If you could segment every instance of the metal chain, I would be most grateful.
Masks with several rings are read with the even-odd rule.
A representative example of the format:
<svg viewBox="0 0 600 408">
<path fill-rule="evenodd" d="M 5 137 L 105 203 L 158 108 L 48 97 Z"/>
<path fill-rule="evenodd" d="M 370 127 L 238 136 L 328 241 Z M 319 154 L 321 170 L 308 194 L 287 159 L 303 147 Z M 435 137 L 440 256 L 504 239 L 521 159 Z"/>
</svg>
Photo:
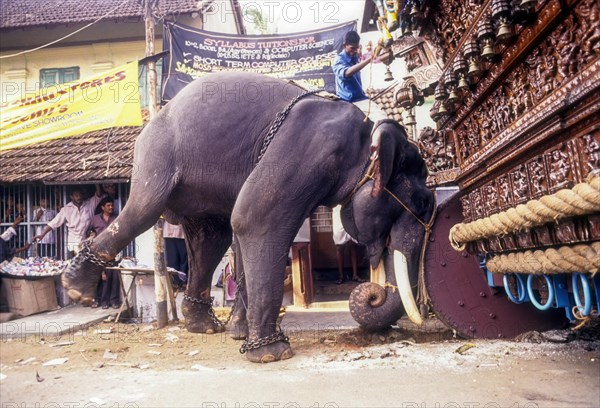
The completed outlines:
<svg viewBox="0 0 600 408">
<path fill-rule="evenodd" d="M 93 240 L 88 240 L 81 243 L 81 249 L 78 256 L 81 256 L 82 260 L 91 262 L 93 264 L 103 267 L 108 267 L 116 265 L 114 260 L 105 261 L 96 255 L 97 254 L 92 253 L 90 248 Z"/>
<path fill-rule="evenodd" d="M 212 307 L 214 297 L 211 297 L 210 300 L 206 300 L 190 296 L 186 293 L 184 293 L 184 299 L 197 304 L 206 305 L 210 306 L 208 313 L 211 319 L 216 325 L 224 327 L 228 324 L 233 316 L 235 309 L 235 302 L 231 309 L 229 314 L 225 321 L 222 321 L 216 316 Z M 235 296 L 237 300 L 240 295 L 241 287 L 244 281 L 244 275 L 245 274 L 241 273 L 239 282 L 237 284 Z"/>
<path fill-rule="evenodd" d="M 210 300 L 206 300 L 189 296 L 186 292 L 182 298 L 191 302 L 203 305 L 210 306 L 207 312 L 213 323 L 219 326 L 225 326 L 226 323 L 221 322 L 215 314 L 213 308 L 212 308 L 214 297 L 210 297 Z"/>
<path fill-rule="evenodd" d="M 322 91 L 322 89 L 308 91 L 299 95 L 291 101 L 283 111 L 277 113 L 275 119 L 268 132 L 264 140 L 258 157 L 257 162 L 260 162 L 272 140 L 294 105 L 300 100 L 305 97 Z"/>
<path fill-rule="evenodd" d="M 281 341 L 285 342 L 289 344 L 289 338 L 283 333 L 284 332 L 280 330 L 270 335 L 250 342 L 247 338 L 241 346 L 239 352 L 244 355 L 247 351 L 259 348 L 276 342 Z"/>
</svg>

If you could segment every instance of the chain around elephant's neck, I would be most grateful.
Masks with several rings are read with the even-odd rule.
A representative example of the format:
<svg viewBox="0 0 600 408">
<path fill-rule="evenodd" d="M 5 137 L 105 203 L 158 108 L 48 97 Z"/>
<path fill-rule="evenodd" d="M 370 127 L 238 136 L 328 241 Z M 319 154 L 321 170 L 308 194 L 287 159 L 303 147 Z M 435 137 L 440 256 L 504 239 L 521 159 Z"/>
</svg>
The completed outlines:
<svg viewBox="0 0 600 408">
<path fill-rule="evenodd" d="M 283 111 L 277 113 L 275 119 L 272 124 L 264 140 L 258 157 L 256 163 L 258 164 L 266 152 L 275 135 L 288 115 L 294 105 L 303 98 L 310 95 L 323 91 L 322 89 L 317 89 L 304 92 L 293 99 L 286 107 Z"/>
</svg>

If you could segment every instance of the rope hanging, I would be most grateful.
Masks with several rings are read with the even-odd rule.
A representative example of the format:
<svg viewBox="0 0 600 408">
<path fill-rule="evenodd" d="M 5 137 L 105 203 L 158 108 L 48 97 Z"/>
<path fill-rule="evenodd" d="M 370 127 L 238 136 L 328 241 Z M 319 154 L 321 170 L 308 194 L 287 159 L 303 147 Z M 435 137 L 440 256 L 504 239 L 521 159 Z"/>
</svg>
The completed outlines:
<svg viewBox="0 0 600 408">
<path fill-rule="evenodd" d="M 449 236 L 450 243 L 455 250 L 460 251 L 465 250 L 465 243 L 492 236 L 504 235 L 508 233 L 542 225 L 549 222 L 553 222 L 561 218 L 590 214 L 596 212 L 600 212 L 600 176 L 590 174 L 587 181 L 576 185 L 571 189 L 563 189 L 554 194 L 541 197 L 540 199 L 528 201 L 525 205 L 521 204 L 500 213 L 468 223 L 460 223 L 453 226 L 450 231 Z"/>
</svg>

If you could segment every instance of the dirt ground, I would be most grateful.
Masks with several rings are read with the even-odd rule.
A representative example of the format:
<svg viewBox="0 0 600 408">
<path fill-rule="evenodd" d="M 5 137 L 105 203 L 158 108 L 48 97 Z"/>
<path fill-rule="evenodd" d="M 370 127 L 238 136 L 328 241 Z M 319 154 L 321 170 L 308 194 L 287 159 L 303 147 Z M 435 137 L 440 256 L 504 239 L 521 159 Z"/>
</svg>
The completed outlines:
<svg viewBox="0 0 600 408">
<path fill-rule="evenodd" d="M 548 333 L 531 333 L 517 341 L 469 341 L 457 339 L 432 343 L 414 343 L 409 334 L 397 329 L 374 334 L 357 329 L 346 331 L 309 331 L 288 333 L 295 355 L 291 360 L 264 365 L 247 362 L 238 352 L 241 342 L 230 339 L 228 334 L 205 335 L 188 333 L 181 322 L 156 331 L 150 324 L 127 324 L 103 323 L 78 332 L 53 338 L 30 337 L 2 342 L 0 352 L 0 398 L 2 407 L 45 406 L 127 407 L 152 406 L 254 407 L 270 406 L 353 407 L 387 406 L 414 407 L 434 406 L 439 407 L 600 407 L 600 342 L 596 332 L 576 336 L 568 331 Z M 60 365 L 45 365 L 53 359 L 64 359 Z"/>
</svg>

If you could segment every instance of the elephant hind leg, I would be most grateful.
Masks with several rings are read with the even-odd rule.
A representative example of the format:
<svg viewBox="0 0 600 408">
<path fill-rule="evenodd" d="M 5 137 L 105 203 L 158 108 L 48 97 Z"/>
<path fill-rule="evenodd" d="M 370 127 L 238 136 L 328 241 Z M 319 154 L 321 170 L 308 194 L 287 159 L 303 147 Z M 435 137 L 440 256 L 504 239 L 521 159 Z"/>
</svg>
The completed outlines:
<svg viewBox="0 0 600 408">
<path fill-rule="evenodd" d="M 196 333 L 215 333 L 224 331 L 224 327 L 216 318 L 212 309 L 211 288 L 213 273 L 217 267 L 231 243 L 232 235 L 230 224 L 228 218 L 213 216 L 215 217 L 186 217 L 182 223 L 185 233 L 189 267 L 187 287 L 182 305 L 182 309 L 187 330 Z"/>
</svg>

